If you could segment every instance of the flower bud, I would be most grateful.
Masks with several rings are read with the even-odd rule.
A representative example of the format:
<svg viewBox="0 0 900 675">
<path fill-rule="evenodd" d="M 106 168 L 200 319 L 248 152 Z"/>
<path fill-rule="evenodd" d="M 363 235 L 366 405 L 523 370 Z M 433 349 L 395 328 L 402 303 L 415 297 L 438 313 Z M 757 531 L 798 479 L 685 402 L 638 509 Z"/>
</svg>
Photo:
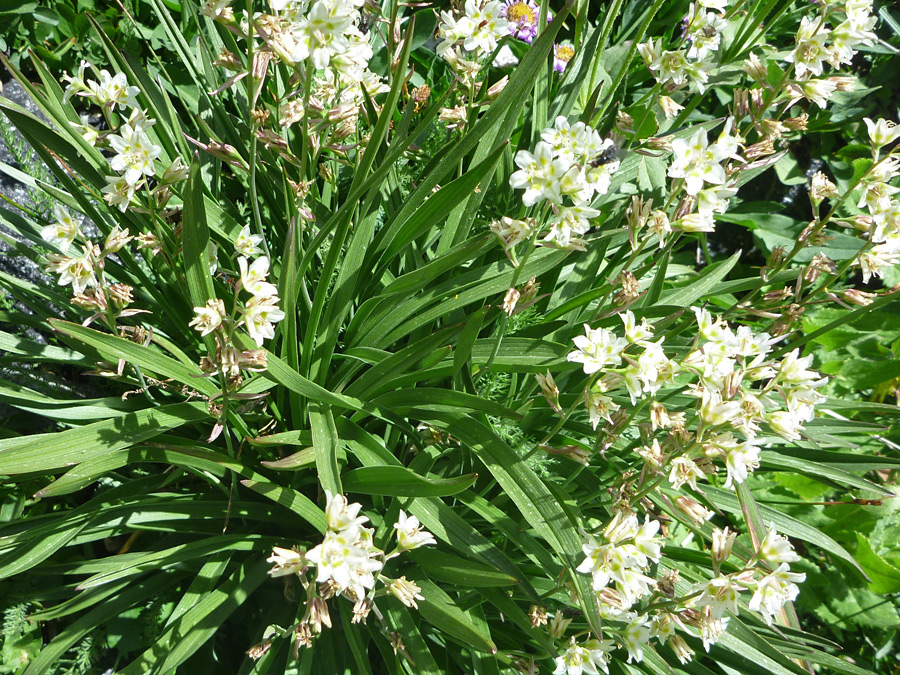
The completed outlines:
<svg viewBox="0 0 900 675">
<path fill-rule="evenodd" d="M 867 306 L 871 304 L 877 296 L 877 294 L 862 291 L 855 289 L 847 289 L 842 292 L 842 296 L 846 301 L 859 306 Z"/>
<path fill-rule="evenodd" d="M 744 62 L 742 66 L 742 71 L 759 84 L 765 84 L 767 80 L 768 74 L 766 66 L 757 56 L 757 55 L 751 52 L 748 58 Z"/>
<path fill-rule="evenodd" d="M 544 607 L 537 605 L 532 605 L 530 609 L 529 616 L 530 617 L 532 626 L 536 628 L 543 625 L 547 625 L 548 621 L 548 616 Z"/>
<path fill-rule="evenodd" d="M 685 496 L 681 496 L 675 499 L 675 506 L 698 527 L 702 526 L 706 522 L 713 517 L 714 513 L 692 498 Z"/>
<path fill-rule="evenodd" d="M 741 88 L 735 88 L 733 95 L 733 113 L 735 118 L 739 120 L 748 115 L 750 110 L 749 101 L 749 94 L 748 90 Z"/>
<path fill-rule="evenodd" d="M 721 563 L 728 559 L 731 554 L 732 549 L 736 536 L 736 532 L 730 532 L 728 526 L 723 530 L 716 528 L 713 533 L 712 542 L 712 558 L 715 563 Z"/>
<path fill-rule="evenodd" d="M 796 117 L 784 119 L 784 123 L 787 128 L 793 131 L 805 131 L 807 128 L 809 116 L 807 113 L 803 113 Z"/>
<path fill-rule="evenodd" d="M 419 608 L 416 601 L 425 599 L 420 592 L 420 588 L 416 583 L 409 581 L 404 576 L 391 582 L 388 588 L 390 592 L 406 606 L 415 609 Z"/>
<path fill-rule="evenodd" d="M 658 100 L 659 105 L 667 119 L 673 119 L 684 107 L 673 100 L 671 97 L 662 95 Z"/>
</svg>

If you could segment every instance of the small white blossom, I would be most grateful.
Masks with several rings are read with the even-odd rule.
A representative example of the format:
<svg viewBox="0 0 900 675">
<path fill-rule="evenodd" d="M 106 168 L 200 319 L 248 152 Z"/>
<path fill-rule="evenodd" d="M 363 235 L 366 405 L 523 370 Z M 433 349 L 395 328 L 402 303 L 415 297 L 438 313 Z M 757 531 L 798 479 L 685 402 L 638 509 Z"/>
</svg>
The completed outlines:
<svg viewBox="0 0 900 675">
<path fill-rule="evenodd" d="M 423 529 L 416 517 L 411 515 L 407 516 L 403 510 L 400 510 L 397 521 L 394 525 L 394 528 L 397 532 L 398 546 L 401 551 L 409 551 L 427 545 L 436 545 L 436 541 L 433 535 L 429 532 Z"/>
</svg>

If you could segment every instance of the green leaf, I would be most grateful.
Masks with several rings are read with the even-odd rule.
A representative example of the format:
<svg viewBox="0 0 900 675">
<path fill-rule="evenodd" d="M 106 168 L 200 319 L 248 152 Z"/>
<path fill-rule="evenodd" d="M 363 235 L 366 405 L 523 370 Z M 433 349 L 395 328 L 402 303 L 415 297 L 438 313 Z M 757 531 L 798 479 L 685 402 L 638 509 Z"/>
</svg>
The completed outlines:
<svg viewBox="0 0 900 675">
<path fill-rule="evenodd" d="M 443 590 L 432 582 L 424 579 L 416 579 L 416 583 L 420 586 L 423 599 L 418 601 L 419 606 L 418 610 L 424 619 L 448 635 L 479 651 L 492 653 L 496 653 L 497 647 L 488 635 L 483 634 Z"/>
<path fill-rule="evenodd" d="M 335 495 L 343 494 L 340 471 L 337 461 L 337 455 L 338 437 L 330 407 L 319 404 L 314 404 L 310 407 L 309 416 L 312 433 L 315 461 L 318 473 L 319 480 L 323 488 Z"/>
<path fill-rule="evenodd" d="M 50 319 L 49 323 L 57 332 L 71 337 L 99 351 L 103 358 L 114 364 L 121 358 L 127 362 L 158 375 L 160 379 L 171 378 L 208 396 L 218 393 L 218 386 L 203 374 L 197 365 L 190 366 L 170 358 L 151 348 L 131 341 L 76 324 L 56 319 Z"/>
<path fill-rule="evenodd" d="M 493 587 L 514 585 L 519 582 L 516 578 L 488 567 L 459 557 L 442 550 L 421 548 L 409 553 L 410 557 L 415 561 L 428 576 L 437 581 L 461 587 Z"/>
<path fill-rule="evenodd" d="M 721 292 L 719 285 L 737 263 L 741 255 L 740 251 L 725 260 L 706 267 L 700 275 L 680 287 L 663 291 L 658 304 L 688 307 L 697 301 L 706 297 L 714 291 L 713 295 Z"/>
<path fill-rule="evenodd" d="M 424 477 L 403 466 L 373 466 L 355 469 L 344 474 L 342 478 L 345 490 L 349 493 L 413 497 L 439 497 L 455 495 L 471 486 L 477 478 L 477 473 L 448 479 Z"/>
<path fill-rule="evenodd" d="M 867 538 L 863 534 L 856 532 L 857 548 L 855 557 L 870 579 L 869 589 L 875 593 L 883 594 L 900 592 L 900 569 L 889 563 L 872 549 Z"/>
<path fill-rule="evenodd" d="M 57 433 L 50 433 L 0 440 L 0 475 L 10 475 L 26 473 L 51 473 L 63 468 L 87 461 L 117 450 L 127 448 L 189 423 L 210 418 L 204 403 L 195 402 L 173 404 L 144 410 Z"/>
</svg>

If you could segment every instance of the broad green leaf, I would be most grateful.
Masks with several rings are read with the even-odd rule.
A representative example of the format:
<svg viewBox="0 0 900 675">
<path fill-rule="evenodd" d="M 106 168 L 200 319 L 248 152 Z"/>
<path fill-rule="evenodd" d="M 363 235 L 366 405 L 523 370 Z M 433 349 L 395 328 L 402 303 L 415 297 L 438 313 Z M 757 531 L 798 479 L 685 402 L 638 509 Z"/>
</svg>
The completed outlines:
<svg viewBox="0 0 900 675">
<path fill-rule="evenodd" d="M 884 594 L 900 592 L 900 569 L 889 563 L 881 556 L 873 550 L 867 538 L 863 534 L 856 532 L 857 546 L 855 557 L 870 579 L 869 587 L 874 593 Z"/>
<path fill-rule="evenodd" d="M 10 475 L 25 473 L 52 473 L 62 469 L 153 438 L 172 429 L 194 422 L 209 419 L 205 404 L 195 402 L 174 404 L 143 410 L 58 433 L 50 433 L 0 440 L 0 474 Z"/>
<path fill-rule="evenodd" d="M 345 473 L 342 477 L 345 490 L 349 493 L 412 497 L 436 497 L 449 496 L 459 493 L 471 486 L 477 478 L 477 473 L 455 478 L 430 478 L 419 475 L 406 467 L 398 466 L 371 466 L 355 469 Z"/>
</svg>

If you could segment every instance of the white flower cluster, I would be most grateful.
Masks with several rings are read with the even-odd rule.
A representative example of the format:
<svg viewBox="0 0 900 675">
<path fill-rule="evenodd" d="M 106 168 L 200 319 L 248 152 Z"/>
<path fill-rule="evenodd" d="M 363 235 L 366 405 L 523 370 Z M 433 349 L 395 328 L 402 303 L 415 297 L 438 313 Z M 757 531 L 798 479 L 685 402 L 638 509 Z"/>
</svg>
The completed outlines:
<svg viewBox="0 0 900 675">
<path fill-rule="evenodd" d="M 120 125 L 114 134 L 105 135 L 105 139 L 110 149 L 115 153 L 110 162 L 110 168 L 118 174 L 106 177 L 107 184 L 103 189 L 104 199 L 124 212 L 134 198 L 135 191 L 145 184 L 145 178 L 156 174 L 155 162 L 161 154 L 161 147 L 153 142 L 147 132 L 155 123 L 139 105 L 136 97 L 140 92 L 137 87 L 129 86 L 125 74 L 121 72 L 112 77 L 105 69 L 99 71 L 99 80 L 85 80 L 85 72 L 89 66 L 95 73 L 97 68 L 85 61 L 81 61 L 77 74 L 73 76 L 65 75 L 63 79 L 68 82 L 64 95 L 64 102 L 68 102 L 73 96 L 83 97 L 111 111 L 117 108 L 121 111 L 130 111 L 128 121 Z M 82 136 L 94 143 L 99 139 L 98 133 L 87 126 Z"/>
<path fill-rule="evenodd" d="M 208 300 L 206 306 L 194 307 L 195 317 L 189 324 L 204 336 L 215 332 L 217 348 L 215 358 L 205 357 L 201 362 L 201 369 L 209 375 L 220 373 L 230 378 L 238 378 L 241 370 L 256 371 L 266 370 L 266 350 L 241 351 L 233 344 L 233 330 L 242 325 L 259 348 L 265 340 L 274 338 L 274 325 L 286 316 L 278 306 L 279 300 L 276 286 L 267 280 L 269 269 L 269 258 L 263 255 L 251 263 L 246 255 L 262 253 L 258 246 L 262 239 L 261 235 L 250 235 L 249 226 L 245 226 L 234 243 L 241 277 L 235 289 L 235 306 L 230 314 L 226 313 L 224 302 L 219 298 Z M 244 302 L 239 302 L 238 295 L 242 289 L 251 296 Z"/>
<path fill-rule="evenodd" d="M 597 131 L 581 122 L 570 124 L 564 116 L 558 116 L 553 127 L 544 129 L 533 153 L 523 150 L 516 153 L 515 162 L 519 169 L 510 176 L 510 185 L 515 189 L 524 189 L 523 202 L 528 207 L 546 200 L 552 206 L 553 216 L 549 222 L 550 229 L 544 240 L 560 247 L 584 250 L 585 242 L 580 236 L 589 231 L 591 219 L 596 218 L 600 212 L 589 206 L 595 195 L 605 195 L 610 188 L 611 178 L 620 165 L 612 139 L 603 139 Z M 503 229 L 531 233 L 531 227 L 524 221 L 511 221 L 503 224 Z M 499 224 L 493 228 L 509 246 L 509 239 L 502 233 Z"/>
<path fill-rule="evenodd" d="M 631 511 L 619 511 L 598 538 L 588 534 L 583 549 L 586 557 L 576 571 L 591 575 L 601 617 L 625 625 L 620 628 L 607 627 L 606 634 L 615 639 L 577 643 L 573 636 L 562 656 L 557 657 L 555 675 L 608 672 L 609 654 L 617 643 L 628 651 L 627 662 L 642 662 L 645 647 L 654 637 L 661 645 L 668 644 L 682 664 L 692 661 L 693 651 L 677 631 L 700 638 L 707 652 L 727 629 L 730 614 L 738 615 L 740 594 L 746 591 L 753 592 L 746 609 L 759 613 L 765 622 L 771 625 L 786 603 L 795 600 L 806 574 L 791 573 L 789 563 L 800 560 L 789 541 L 777 533 L 772 523 L 755 554 L 749 561 L 739 561 L 736 572 L 721 575 L 719 568 L 731 556 L 736 533 L 718 529 L 713 532 L 711 549 L 713 578 L 691 586 L 681 587 L 677 571 L 665 571 L 660 581 L 649 576 L 651 563 L 660 563 L 665 540 L 657 536 L 660 523 L 645 516 L 643 524 Z M 666 603 L 653 602 L 662 597 Z"/>
<path fill-rule="evenodd" d="M 585 399 L 592 425 L 596 429 L 601 419 L 611 422 L 611 414 L 620 408 L 607 394 L 621 387 L 625 388 L 633 403 L 647 394 L 652 396 L 665 384 L 673 384 L 679 365 L 667 357 L 663 350 L 664 337 L 652 343 L 653 330 L 645 318 L 638 325 L 632 312 L 629 310 L 619 315 L 624 323 L 625 339 L 604 328 L 591 329 L 589 325 L 584 325 L 585 335 L 572 338 L 577 350 L 568 354 L 568 361 L 582 364 L 585 374 L 602 373 L 602 377 L 596 378 L 586 390 Z"/>
<path fill-rule="evenodd" d="M 655 580 L 647 575 L 650 565 L 660 561 L 663 540 L 657 536 L 660 528 L 659 521 L 646 518 L 641 524 L 633 512 L 619 511 L 603 531 L 599 540 L 590 534 L 582 548 L 586 559 L 577 567 L 577 571 L 592 576 L 592 588 L 597 595 L 602 618 L 619 620 L 640 600 L 651 595 L 655 586 Z"/>
<path fill-rule="evenodd" d="M 417 600 L 423 600 L 419 586 L 403 577 L 391 579 L 380 574 L 387 561 L 403 553 L 423 546 L 436 544 L 434 537 L 422 528 L 416 517 L 407 515 L 401 510 L 394 527 L 397 537 L 397 548 L 387 554 L 373 544 L 374 529 L 365 527 L 368 517 L 360 515 L 361 503 L 349 503 L 345 497 L 326 490 L 326 509 L 327 529 L 323 542 L 306 552 L 275 547 L 268 561 L 274 565 L 269 574 L 274 577 L 296 575 L 308 594 L 307 612 L 296 629 L 312 624 L 316 632 L 321 632 L 321 623 L 331 627 L 327 606 L 323 601 L 340 594 L 354 603 L 353 622 L 364 622 L 376 596 L 391 593 L 408 607 L 417 608 Z M 310 584 L 306 573 L 315 566 L 315 584 Z M 383 589 L 376 589 L 379 582 Z"/>
<path fill-rule="evenodd" d="M 662 40 L 652 40 L 638 45 L 638 49 L 646 65 L 651 71 L 658 82 L 671 92 L 688 85 L 693 85 L 699 92 L 703 93 L 714 65 L 712 59 L 721 44 L 721 35 L 727 24 L 724 14 L 727 6 L 727 0 L 699 0 L 691 4 L 689 12 L 684 18 L 683 37 L 688 44 L 687 48 L 672 50 L 664 50 Z"/>
<path fill-rule="evenodd" d="M 653 328 L 644 320 L 638 325 L 630 310 L 621 314 L 626 340 L 603 328 L 592 329 L 585 324 L 585 335 L 573 338 L 576 349 L 568 355 L 568 361 L 582 363 L 585 374 L 596 375 L 585 390 L 585 403 L 594 429 L 603 419 L 612 424 L 612 415 L 619 407 L 608 394 L 621 386 L 626 389 L 633 403 L 647 396 L 653 397 L 664 384 L 673 384 L 679 369 L 694 374 L 699 380 L 690 387 L 697 400 L 696 413 L 700 423 L 693 443 L 686 448 L 680 444 L 669 453 L 664 453 L 658 441 L 641 451 L 651 472 L 658 473 L 667 467 L 669 482 L 677 489 L 686 484 L 698 490 L 697 481 L 716 469 L 710 463 L 710 459 L 723 458 L 727 471 L 726 488 L 745 480 L 749 472 L 758 466 L 760 449 L 757 438 L 762 424 L 789 440 L 800 440 L 803 424 L 813 418 L 816 405 L 826 399 L 817 391 L 827 380 L 808 368 L 813 357 L 799 357 L 796 349 L 779 361 L 767 358 L 776 339 L 765 333 L 754 335 L 748 327 L 740 326 L 735 333 L 722 319 L 714 319 L 706 309 L 693 308 L 698 323 L 700 340 L 680 365 L 667 357 L 663 349 L 663 339 L 651 343 Z M 684 430 L 685 413 L 668 412 L 660 404 L 654 403 L 653 427 Z"/>
<path fill-rule="evenodd" d="M 872 15 L 872 0 L 846 0 L 846 2 L 821 2 L 819 14 L 803 16 L 795 40 L 795 46 L 785 58 L 793 67 L 793 78 L 786 87 L 791 101 L 807 99 L 824 109 L 835 92 L 852 86 L 852 79 L 834 75 L 825 77 L 824 67 L 826 63 L 835 69 L 850 63 L 856 52 L 856 47 L 861 44 L 872 45 L 877 38 L 873 31 L 877 18 Z M 744 72 L 759 83 L 767 86 L 768 72 L 767 65 L 753 53 L 744 65 Z"/>
<path fill-rule="evenodd" d="M 373 55 L 368 35 L 359 29 L 361 0 L 270 0 L 270 7 L 275 14 L 265 25 L 264 33 L 271 48 L 288 63 L 309 65 L 316 71 L 308 109 L 304 111 L 302 95 L 292 97 L 281 105 L 282 124 L 287 125 L 314 111 L 328 108 L 331 120 L 354 119 L 367 94 L 372 97 L 389 89 L 380 76 L 369 70 L 368 65 Z"/>
<path fill-rule="evenodd" d="M 858 259 L 863 275 L 863 281 L 868 282 L 871 276 L 881 277 L 884 269 L 900 263 L 900 202 L 894 197 L 900 190 L 889 183 L 900 173 L 900 157 L 890 152 L 880 158 L 882 148 L 895 142 L 900 136 L 900 126 L 883 119 L 875 121 L 865 118 L 872 147 L 875 164 L 862 180 L 862 195 L 857 207 L 868 209 L 870 218 L 862 223 L 869 241 L 875 245 L 863 252 Z"/>
<path fill-rule="evenodd" d="M 466 0 L 462 13 L 456 14 L 446 10 L 440 13 L 436 36 L 439 40 L 436 50 L 456 71 L 467 86 L 471 87 L 484 65 L 482 61 L 495 51 L 500 40 L 515 31 L 515 25 L 506 19 L 503 4 L 498 0 Z M 511 53 L 508 49 L 498 56 L 502 62 L 510 62 Z"/>
<path fill-rule="evenodd" d="M 94 314 L 87 320 L 86 325 L 102 314 L 109 318 L 133 315 L 140 310 L 124 309 L 133 302 L 132 287 L 122 283 L 109 284 L 103 272 L 106 257 L 119 251 L 134 238 L 116 225 L 105 239 L 102 247 L 85 237 L 72 215 L 58 204 L 54 204 L 52 222 L 41 229 L 42 239 L 59 249 L 63 253 L 51 252 L 47 254 L 47 271 L 58 275 L 57 283 L 61 286 L 71 285 L 73 292 L 73 304 L 84 309 L 92 310 Z M 69 255 L 69 250 L 77 238 L 81 246 L 81 255 Z"/>
</svg>

